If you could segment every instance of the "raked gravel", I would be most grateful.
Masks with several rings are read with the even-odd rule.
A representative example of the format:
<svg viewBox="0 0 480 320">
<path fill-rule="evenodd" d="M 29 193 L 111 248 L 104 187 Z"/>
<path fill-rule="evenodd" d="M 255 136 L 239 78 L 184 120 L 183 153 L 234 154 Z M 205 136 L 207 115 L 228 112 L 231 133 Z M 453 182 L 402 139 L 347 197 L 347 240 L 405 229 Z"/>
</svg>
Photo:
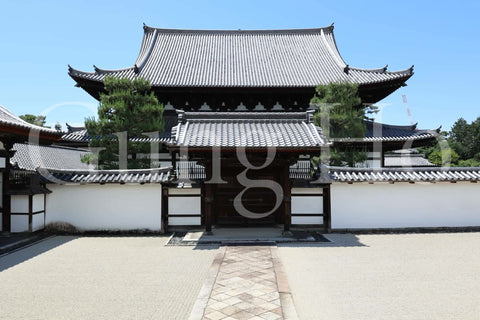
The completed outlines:
<svg viewBox="0 0 480 320">
<path fill-rule="evenodd" d="M 187 319 L 190 313 L 216 252 L 216 247 L 164 247 L 167 237 L 74 237 L 62 236 L 48 239 L 13 253 L 0 257 L 0 319 Z"/>
<path fill-rule="evenodd" d="M 334 243 L 313 245 L 282 245 L 278 250 L 287 274 L 299 318 L 308 320 L 321 319 L 335 320 L 350 319 L 423 319 L 445 319 L 480 320 L 480 233 L 433 233 L 429 234 L 361 235 L 343 234 L 326 235 Z"/>
</svg>

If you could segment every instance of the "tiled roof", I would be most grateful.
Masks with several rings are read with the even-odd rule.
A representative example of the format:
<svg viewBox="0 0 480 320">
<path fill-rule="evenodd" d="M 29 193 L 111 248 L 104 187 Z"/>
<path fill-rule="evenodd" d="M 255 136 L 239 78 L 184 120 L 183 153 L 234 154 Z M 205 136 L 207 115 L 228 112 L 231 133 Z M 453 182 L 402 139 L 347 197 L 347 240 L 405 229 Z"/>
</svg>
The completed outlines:
<svg viewBox="0 0 480 320">
<path fill-rule="evenodd" d="M 178 121 L 176 116 L 174 117 L 168 116 L 170 117 L 164 117 L 164 132 L 155 138 L 146 137 L 136 138 L 131 138 L 130 141 L 135 142 L 152 143 L 150 142 L 159 143 L 167 143 L 171 142 L 170 135 L 171 137 L 171 129 L 176 125 Z M 86 129 L 82 127 L 72 128 L 74 127 L 67 126 L 69 129 L 69 131 L 61 137 L 61 141 L 64 142 L 83 143 L 88 144 L 91 139 Z"/>
<path fill-rule="evenodd" d="M 69 74 L 75 79 L 83 79 L 101 82 L 108 76 L 130 78 L 146 78 L 153 86 L 162 87 L 315 87 L 320 84 L 327 84 L 333 82 L 347 81 L 364 85 L 394 81 L 405 82 L 413 73 L 413 67 L 405 70 L 393 72 L 387 71 L 387 67 L 367 70 L 350 67 L 344 62 L 337 48 L 332 26 L 323 28 L 284 30 L 179 30 L 144 27 L 144 36 L 139 55 L 133 67 L 116 70 L 106 70 L 95 67 L 95 72 L 84 72 L 69 67 Z"/>
<path fill-rule="evenodd" d="M 433 164 L 421 154 L 385 154 L 384 159 L 384 166 L 387 167 L 431 167 L 436 166 Z"/>
<path fill-rule="evenodd" d="M 367 141 L 397 141 L 412 140 L 429 139 L 434 138 L 438 136 L 439 130 L 433 130 L 417 129 L 417 124 L 412 125 L 408 126 L 402 126 L 385 124 L 366 121 L 367 131 L 364 140 Z"/>
<path fill-rule="evenodd" d="M 81 157 L 82 157 L 90 152 L 83 150 L 54 146 L 43 146 L 15 143 L 13 147 L 16 151 L 11 160 L 12 165 L 25 170 L 34 170 L 39 167 L 45 167 L 59 169 L 76 169 L 87 170 L 93 167 L 85 163 L 81 162 Z"/>
<path fill-rule="evenodd" d="M 103 184 L 108 183 L 118 183 L 122 184 L 129 183 L 138 183 L 142 184 L 147 183 L 160 183 L 168 181 L 170 168 L 166 167 L 167 168 L 149 169 L 123 170 L 58 170 L 43 168 L 38 170 L 38 171 L 46 182 L 59 184 L 72 183 L 82 184 L 97 183 Z"/>
<path fill-rule="evenodd" d="M 375 169 L 353 168 L 329 167 L 330 174 L 333 181 L 350 183 L 359 182 L 445 182 L 468 181 L 480 181 L 480 168 L 424 168 L 387 168 Z"/>
<path fill-rule="evenodd" d="M 423 129 L 417 129 L 415 125 L 406 126 L 392 125 L 368 121 L 365 121 L 367 131 L 364 138 L 332 138 L 330 139 L 336 143 L 369 142 L 402 142 L 407 141 L 430 140 L 435 140 L 439 133 L 440 128 L 435 130 Z"/>
<path fill-rule="evenodd" d="M 14 114 L 4 107 L 0 105 L 0 125 L 4 125 L 12 127 L 15 127 L 28 130 L 36 130 L 42 133 L 53 135 L 58 135 L 58 136 L 62 134 L 62 132 L 57 130 L 38 126 L 29 123 L 14 115 Z"/>
<path fill-rule="evenodd" d="M 287 113 L 217 112 L 204 112 L 200 113 L 179 111 L 179 124 L 172 129 L 172 145 L 179 146 L 187 146 L 191 148 L 215 147 L 230 148 L 244 147 L 249 148 L 265 148 L 269 147 L 290 148 L 298 148 L 319 147 L 326 144 L 322 136 L 320 128 L 315 126 L 311 121 L 311 112 Z"/>
</svg>

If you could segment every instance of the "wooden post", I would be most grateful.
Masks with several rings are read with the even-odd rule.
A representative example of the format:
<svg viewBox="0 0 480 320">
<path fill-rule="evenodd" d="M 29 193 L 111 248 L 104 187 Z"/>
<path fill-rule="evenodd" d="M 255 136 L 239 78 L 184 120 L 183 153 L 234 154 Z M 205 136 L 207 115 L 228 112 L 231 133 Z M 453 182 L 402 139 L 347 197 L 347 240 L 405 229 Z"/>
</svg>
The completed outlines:
<svg viewBox="0 0 480 320">
<path fill-rule="evenodd" d="M 201 202 L 201 225 L 204 225 L 205 223 L 205 202 L 203 199 Z M 201 199 L 204 198 L 205 192 L 205 184 L 203 181 L 200 186 L 201 195 Z"/>
<path fill-rule="evenodd" d="M 291 221 L 291 183 L 289 175 L 290 171 L 289 163 L 286 161 L 284 164 L 283 172 L 284 190 L 284 234 L 286 233 L 290 233 Z"/>
<path fill-rule="evenodd" d="M 205 205 L 204 204 L 205 210 L 205 230 L 207 234 L 211 233 L 212 231 L 212 209 L 213 201 L 212 184 L 208 183 L 204 186 L 205 193 L 204 197 Z"/>
<path fill-rule="evenodd" d="M 2 224 L 2 230 L 9 232 L 11 231 L 11 197 L 8 193 L 10 190 L 10 176 L 11 166 L 10 162 L 11 154 L 11 149 L 13 146 L 13 142 L 8 141 L 4 141 L 5 154 L 5 168 L 3 172 L 3 179 L 2 202 L 3 211 Z"/>
<path fill-rule="evenodd" d="M 323 188 L 323 221 L 325 232 L 331 232 L 331 204 L 330 189 L 330 185 L 328 185 Z"/>
<path fill-rule="evenodd" d="M 28 231 L 31 232 L 33 231 L 33 195 L 29 195 L 28 198 Z"/>
<path fill-rule="evenodd" d="M 161 227 L 164 233 L 168 232 L 168 188 L 163 185 L 161 187 L 161 198 L 162 196 L 161 202 L 162 200 L 161 209 Z"/>
</svg>

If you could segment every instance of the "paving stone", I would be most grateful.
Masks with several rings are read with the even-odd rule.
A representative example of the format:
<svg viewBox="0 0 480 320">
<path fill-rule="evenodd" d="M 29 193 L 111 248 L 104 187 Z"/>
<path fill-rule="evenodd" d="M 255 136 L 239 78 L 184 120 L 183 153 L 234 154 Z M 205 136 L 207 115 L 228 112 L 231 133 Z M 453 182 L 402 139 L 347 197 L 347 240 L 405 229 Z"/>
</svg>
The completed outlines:
<svg viewBox="0 0 480 320">
<path fill-rule="evenodd" d="M 274 264 L 270 247 L 251 246 L 239 247 L 226 247 L 224 256 L 219 268 L 204 314 L 204 319 L 283 319 L 280 297 L 276 280 L 276 276 Z"/>
</svg>

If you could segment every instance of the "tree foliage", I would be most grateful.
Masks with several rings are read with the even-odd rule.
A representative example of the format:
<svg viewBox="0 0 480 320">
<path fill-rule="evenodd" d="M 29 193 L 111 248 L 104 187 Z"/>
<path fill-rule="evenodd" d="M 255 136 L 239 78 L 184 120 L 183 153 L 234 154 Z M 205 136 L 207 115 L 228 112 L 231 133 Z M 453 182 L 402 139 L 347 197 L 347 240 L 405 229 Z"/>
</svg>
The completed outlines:
<svg viewBox="0 0 480 320">
<path fill-rule="evenodd" d="M 480 166 L 480 117 L 469 124 L 465 119 L 459 118 L 454 124 L 449 132 L 444 131 L 440 133 L 440 141 L 444 141 L 443 145 L 438 144 L 430 147 L 417 148 L 422 153 L 434 164 L 443 166 L 447 165 L 465 167 L 476 167 Z M 448 158 L 450 158 L 450 163 L 448 163 Z"/>
<path fill-rule="evenodd" d="M 27 122 L 38 126 L 45 127 L 46 120 L 46 116 L 39 115 L 37 116 L 30 114 L 27 114 L 23 115 L 18 116 L 23 120 Z"/>
<path fill-rule="evenodd" d="M 131 80 L 108 77 L 104 80 L 106 94 L 101 94 L 98 112 L 98 119 L 92 118 L 86 118 L 85 125 L 88 133 L 91 138 L 90 147 L 105 148 L 98 155 L 96 159 L 91 158 L 86 161 L 97 161 L 100 169 L 112 169 L 121 168 L 122 161 L 126 161 L 127 169 L 144 168 L 150 167 L 150 159 L 146 157 L 137 157 L 137 155 L 145 155 L 150 153 L 150 143 L 131 142 L 131 138 L 146 138 L 146 133 L 161 133 L 163 129 L 163 107 L 153 93 L 149 81 L 142 79 Z M 122 152 L 119 146 L 123 138 L 127 144 L 127 159 L 121 159 Z"/>
<path fill-rule="evenodd" d="M 330 139 L 355 138 L 364 138 L 366 131 L 366 126 L 364 120 L 371 120 L 370 115 L 376 112 L 376 107 L 363 105 L 358 93 L 358 84 L 346 83 L 331 83 L 327 85 L 319 85 L 316 89 L 316 95 L 312 98 L 311 103 L 320 109 L 314 116 L 314 123 L 323 128 L 324 132 Z M 330 148 L 330 155 L 329 164 L 337 166 L 354 166 L 355 164 L 366 160 L 366 153 L 355 147 L 345 147 L 341 150 L 336 148 Z"/>
</svg>

